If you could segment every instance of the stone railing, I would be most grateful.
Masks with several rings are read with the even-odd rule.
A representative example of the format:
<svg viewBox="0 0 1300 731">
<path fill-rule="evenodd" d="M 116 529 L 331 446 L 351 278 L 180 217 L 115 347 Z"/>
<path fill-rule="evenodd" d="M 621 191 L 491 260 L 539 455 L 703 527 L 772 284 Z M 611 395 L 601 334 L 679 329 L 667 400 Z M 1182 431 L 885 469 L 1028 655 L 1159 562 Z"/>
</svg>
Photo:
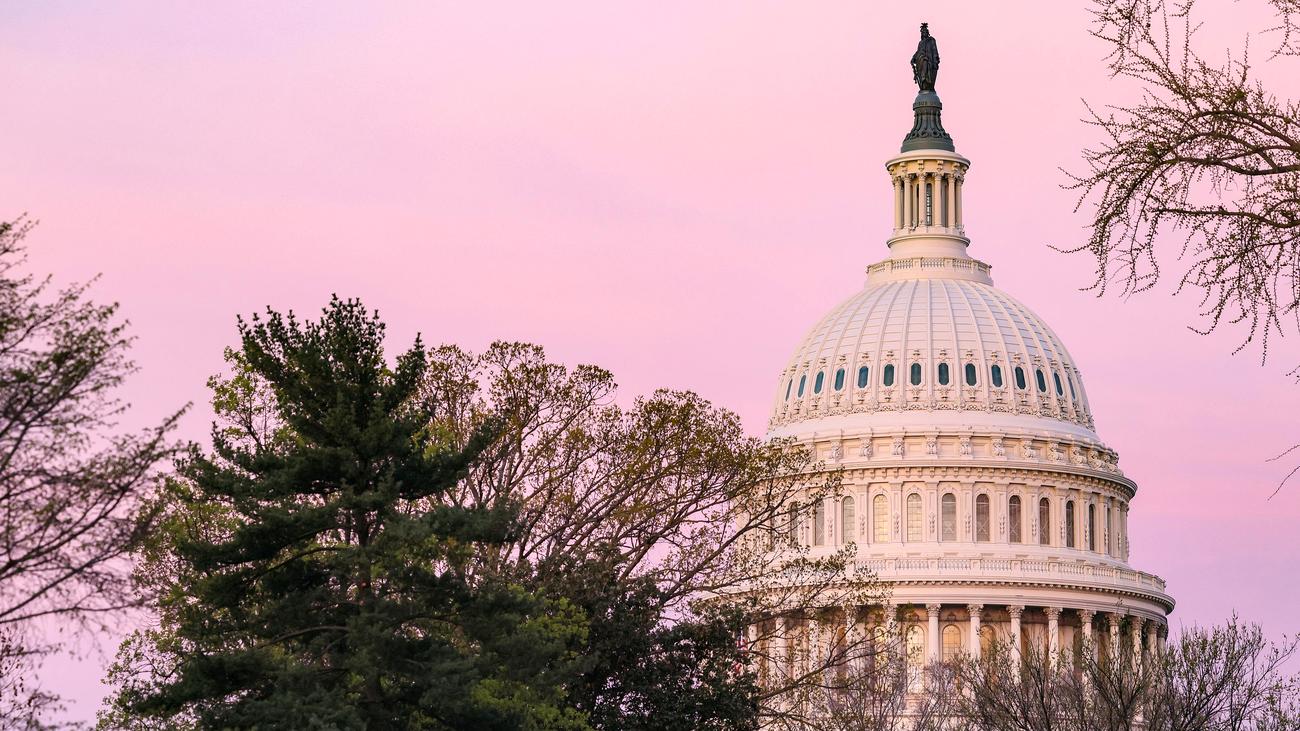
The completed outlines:
<svg viewBox="0 0 1300 731">
<path fill-rule="evenodd" d="M 981 261 L 973 259 L 961 259 L 953 257 L 907 257 L 909 258 L 888 259 L 869 266 L 867 270 L 868 275 L 914 269 L 947 269 L 961 271 L 970 271 L 988 275 L 991 270 L 991 266 Z"/>
<path fill-rule="evenodd" d="M 854 563 L 856 571 L 871 572 L 883 580 L 951 581 L 956 580 L 989 581 L 1050 581 L 1064 583 L 1079 583 L 1104 587 L 1156 592 L 1164 595 L 1166 582 L 1158 576 L 1135 570 L 1095 563 L 1025 558 L 938 557 L 934 558 L 912 557 L 876 558 L 859 560 Z"/>
</svg>

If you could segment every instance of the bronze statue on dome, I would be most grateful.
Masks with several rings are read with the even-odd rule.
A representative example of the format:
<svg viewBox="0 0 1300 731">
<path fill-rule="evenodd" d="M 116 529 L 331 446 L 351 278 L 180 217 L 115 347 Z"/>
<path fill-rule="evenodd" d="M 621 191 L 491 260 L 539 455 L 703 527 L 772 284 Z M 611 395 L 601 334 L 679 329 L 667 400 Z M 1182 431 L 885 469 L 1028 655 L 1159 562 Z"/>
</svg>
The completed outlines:
<svg viewBox="0 0 1300 731">
<path fill-rule="evenodd" d="M 922 23 L 920 29 L 921 37 L 916 51 L 911 58 L 911 64 L 914 74 L 914 80 L 918 85 L 921 92 L 934 91 L 938 68 L 940 62 L 936 40 L 929 34 L 928 23 Z"/>
</svg>

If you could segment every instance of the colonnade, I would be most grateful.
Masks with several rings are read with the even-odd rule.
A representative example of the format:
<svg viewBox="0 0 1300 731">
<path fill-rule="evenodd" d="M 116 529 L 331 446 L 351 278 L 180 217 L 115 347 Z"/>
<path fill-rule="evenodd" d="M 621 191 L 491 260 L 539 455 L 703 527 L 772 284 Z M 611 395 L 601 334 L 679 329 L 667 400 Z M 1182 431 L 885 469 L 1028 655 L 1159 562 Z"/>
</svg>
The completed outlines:
<svg viewBox="0 0 1300 731">
<path fill-rule="evenodd" d="M 943 226 L 949 228 L 958 228 L 962 226 L 962 192 L 964 176 L 958 172 L 935 172 L 904 173 L 894 177 L 895 206 L 895 230 L 912 229 L 922 226 Z"/>
<path fill-rule="evenodd" d="M 1045 606 L 967 604 L 963 606 L 929 603 L 925 605 L 924 646 L 913 646 L 912 630 L 922 628 L 913 609 L 923 605 L 886 605 L 883 616 L 877 616 L 879 632 L 908 657 L 909 666 L 915 661 L 917 670 L 926 665 L 947 660 L 942 642 L 942 615 L 945 609 L 964 609 L 967 615 L 966 644 L 961 650 L 970 658 L 979 658 L 983 652 L 982 639 L 990 624 L 986 621 L 988 613 L 996 610 L 999 615 L 998 625 L 1008 628 L 1003 639 L 1013 656 L 1019 661 L 1021 649 L 1022 619 L 1027 608 L 1041 612 L 1046 619 L 1046 648 L 1050 662 L 1057 663 L 1062 645 L 1062 628 L 1068 626 L 1082 632 L 1080 646 L 1095 659 L 1099 648 L 1110 658 L 1128 657 L 1134 665 L 1156 655 L 1163 649 L 1163 623 L 1134 614 Z M 832 650 L 839 642 L 850 646 L 860 639 L 866 617 L 859 612 L 830 612 L 814 617 L 780 617 L 773 631 L 762 633 L 755 626 L 749 629 L 749 643 L 768 642 L 761 655 L 778 664 L 780 674 L 789 677 L 812 671 L 831 661 Z M 1098 633 L 1096 626 L 1100 613 L 1104 628 Z M 1069 613 L 1077 622 L 1062 623 Z M 1000 615 L 1004 612 L 1009 620 L 1003 625 Z M 1127 633 L 1123 630 L 1126 618 L 1128 622 Z"/>
</svg>

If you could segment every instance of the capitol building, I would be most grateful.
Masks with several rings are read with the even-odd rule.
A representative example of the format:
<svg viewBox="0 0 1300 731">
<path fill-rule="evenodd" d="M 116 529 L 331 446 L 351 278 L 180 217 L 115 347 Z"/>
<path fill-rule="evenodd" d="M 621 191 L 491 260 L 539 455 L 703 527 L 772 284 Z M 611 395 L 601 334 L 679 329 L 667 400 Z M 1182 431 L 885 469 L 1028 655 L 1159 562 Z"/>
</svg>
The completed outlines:
<svg viewBox="0 0 1300 731">
<path fill-rule="evenodd" d="M 1021 653 L 1033 645 L 1055 652 L 1100 646 L 1102 652 L 1154 652 L 1163 640 L 1174 603 L 1161 579 L 1129 563 L 1129 514 L 1139 488 L 1118 467 L 1118 456 L 1098 435 L 1082 370 L 1056 332 L 1027 306 L 994 285 L 990 264 L 971 256 L 962 198 L 971 161 L 959 154 L 940 120 L 941 104 L 932 84 L 939 60 L 935 50 L 931 69 L 912 58 L 921 91 L 914 104 L 914 124 L 897 154 L 885 163 L 894 202 L 887 258 L 867 266 L 865 286 L 834 307 L 808 330 L 777 379 L 768 435 L 809 446 L 825 471 L 839 471 L 843 491 L 823 501 L 794 529 L 814 558 L 856 544 L 855 570 L 871 573 L 885 586 L 908 656 L 932 662 L 982 654 L 996 640 Z"/>
</svg>

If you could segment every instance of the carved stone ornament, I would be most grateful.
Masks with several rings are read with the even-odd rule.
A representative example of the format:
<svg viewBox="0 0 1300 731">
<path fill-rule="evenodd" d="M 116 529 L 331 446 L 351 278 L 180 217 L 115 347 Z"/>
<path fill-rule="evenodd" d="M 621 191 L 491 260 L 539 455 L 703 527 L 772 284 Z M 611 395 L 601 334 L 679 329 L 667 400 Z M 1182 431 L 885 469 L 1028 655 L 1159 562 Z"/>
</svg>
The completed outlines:
<svg viewBox="0 0 1300 731">
<path fill-rule="evenodd" d="M 936 527 L 936 518 L 933 512 L 929 514 L 928 523 L 929 534 L 934 536 Z"/>
<path fill-rule="evenodd" d="M 937 456 L 938 452 L 937 441 L 937 437 L 933 436 L 927 436 L 926 441 L 926 453 L 930 456 Z"/>
<path fill-rule="evenodd" d="M 1050 442 L 1050 459 L 1053 461 L 1060 461 L 1064 458 L 1064 454 L 1062 453 L 1060 444 L 1056 442 Z"/>
<path fill-rule="evenodd" d="M 873 455 L 873 447 L 872 442 L 869 438 L 865 438 L 861 441 L 860 450 L 860 456 L 864 458 L 871 458 Z"/>
<path fill-rule="evenodd" d="M 972 535 L 972 525 L 971 518 L 968 514 L 964 520 L 964 534 L 968 535 Z"/>
<path fill-rule="evenodd" d="M 1025 440 L 1021 442 L 1023 458 L 1028 459 L 1034 459 L 1037 457 L 1037 453 L 1029 440 Z"/>
<path fill-rule="evenodd" d="M 904 453 L 904 438 L 900 435 L 894 437 L 893 440 L 891 450 L 893 456 L 902 457 Z"/>
<path fill-rule="evenodd" d="M 997 436 L 992 439 L 992 454 L 999 457 L 1005 456 L 1005 449 L 1002 436 Z"/>
<path fill-rule="evenodd" d="M 843 454 L 842 444 L 837 441 L 832 444 L 830 452 L 830 459 L 837 462 L 842 460 Z"/>
<path fill-rule="evenodd" d="M 968 457 L 972 455 L 972 447 L 970 437 L 962 437 L 959 442 L 959 455 Z"/>
</svg>

